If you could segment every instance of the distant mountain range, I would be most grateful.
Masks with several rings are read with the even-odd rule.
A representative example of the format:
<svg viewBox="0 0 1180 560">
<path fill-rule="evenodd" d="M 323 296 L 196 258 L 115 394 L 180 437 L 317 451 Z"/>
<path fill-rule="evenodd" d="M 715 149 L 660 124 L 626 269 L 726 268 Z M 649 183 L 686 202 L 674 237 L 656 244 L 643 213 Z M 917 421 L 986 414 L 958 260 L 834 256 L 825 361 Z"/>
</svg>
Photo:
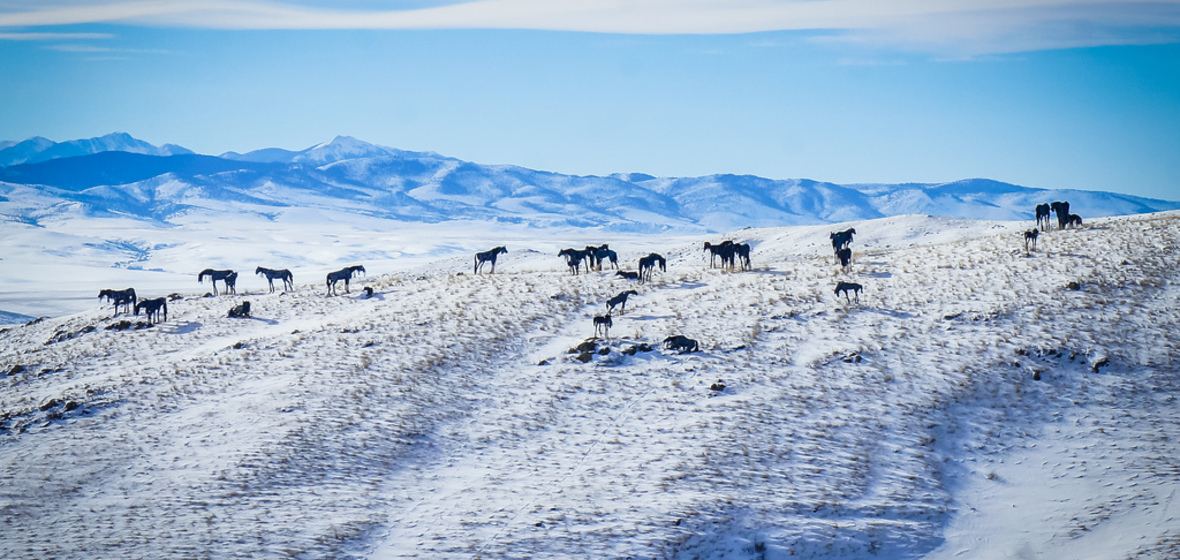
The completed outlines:
<svg viewBox="0 0 1180 560">
<path fill-rule="evenodd" d="M 1180 203 L 1105 192 L 1033 189 L 986 179 L 970 179 L 942 184 L 838 184 L 801 179 L 775 180 L 752 176 L 724 175 L 684 178 L 657 177 L 636 173 L 601 176 L 571 176 L 508 165 L 481 165 L 432 153 L 397 150 L 343 137 L 299 151 L 268 148 L 242 154 L 200 155 L 177 145 L 155 146 L 120 132 L 97 138 L 58 143 L 39 137 L 19 142 L 0 142 L 0 216 L 31 223 L 79 211 L 92 216 L 123 216 L 166 224 L 193 213 L 247 213 L 274 220 L 292 208 L 313 208 L 403 221 L 488 220 L 542 226 L 551 225 L 602 227 L 619 231 L 725 231 L 746 227 L 819 224 L 911 214 L 1002 220 L 1032 220 L 1035 204 L 1068 199 L 1074 211 L 1086 218 L 1180 209 Z"/>
</svg>

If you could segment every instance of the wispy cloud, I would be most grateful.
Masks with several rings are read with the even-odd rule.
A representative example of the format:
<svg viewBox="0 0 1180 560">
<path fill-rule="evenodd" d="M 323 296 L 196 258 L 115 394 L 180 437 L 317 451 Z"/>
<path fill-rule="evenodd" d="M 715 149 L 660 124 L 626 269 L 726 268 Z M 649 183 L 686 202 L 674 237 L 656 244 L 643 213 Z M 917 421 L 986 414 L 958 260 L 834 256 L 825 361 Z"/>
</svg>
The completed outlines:
<svg viewBox="0 0 1180 560">
<path fill-rule="evenodd" d="M 41 32 L 24 32 L 10 33 L 0 32 L 0 40 L 19 41 L 43 41 L 76 40 L 107 39 L 113 38 L 115 35 L 104 33 L 63 33 Z"/>
<path fill-rule="evenodd" d="M 1180 41 L 1180 0 L 480 0 L 401 10 L 339 9 L 340 3 L 237 0 L 146 0 L 123 2 L 95 2 L 91 0 L 53 0 L 34 7 L 0 2 L 0 27 L 35 27 L 104 22 L 154 26 L 179 26 L 228 29 L 530 29 L 633 34 L 723 34 L 794 30 L 838 31 L 840 40 L 886 43 L 905 48 L 986 53 L 1104 45 Z"/>
</svg>

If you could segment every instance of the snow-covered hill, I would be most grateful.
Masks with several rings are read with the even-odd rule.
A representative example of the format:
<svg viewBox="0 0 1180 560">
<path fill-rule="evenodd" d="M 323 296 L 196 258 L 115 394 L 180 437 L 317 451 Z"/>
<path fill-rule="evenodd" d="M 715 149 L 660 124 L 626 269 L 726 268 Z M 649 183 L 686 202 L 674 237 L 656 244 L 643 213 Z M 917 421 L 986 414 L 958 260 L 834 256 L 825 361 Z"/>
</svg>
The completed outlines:
<svg viewBox="0 0 1180 560">
<path fill-rule="evenodd" d="M 197 155 L 175 146 L 157 148 L 123 134 L 58 144 L 38 137 L 0 150 L 0 217 L 36 224 L 78 211 L 97 217 L 123 216 L 171 225 L 194 213 L 232 218 L 239 214 L 273 217 L 305 208 L 401 221 L 436 223 L 457 219 L 523 224 L 535 227 L 597 227 L 632 233 L 683 233 L 721 232 L 739 228 L 830 223 L 909 214 L 929 214 L 972 219 L 1031 220 L 1036 204 L 1067 199 L 1084 219 L 1178 209 L 1180 204 L 1105 192 L 1032 189 L 979 178 L 943 184 L 843 185 L 806 180 L 774 180 L 750 176 L 720 175 L 690 178 L 661 178 L 635 173 L 604 176 L 571 176 L 506 165 L 481 165 L 426 152 L 412 152 L 377 146 L 346 136 L 300 151 L 265 149 L 243 154 Z"/>
<path fill-rule="evenodd" d="M 487 224 L 363 235 L 363 219 L 341 237 L 303 246 L 302 259 L 332 261 L 344 252 L 369 266 L 349 295 L 325 298 L 321 271 L 296 270 L 297 290 L 269 295 L 258 278 L 241 278 L 238 296 L 207 297 L 188 274 L 118 268 L 145 297 L 178 292 L 164 323 L 144 329 L 92 298 L 89 310 L 0 331 L 0 546 L 4 558 L 185 557 L 318 558 L 886 558 L 1032 558 L 1171 559 L 1180 557 L 1180 416 L 1177 337 L 1180 317 L 1180 212 L 1088 220 L 1084 228 L 1047 233 L 1026 253 L 1021 234 L 1029 223 L 904 216 L 837 224 L 740 230 L 729 236 L 752 244 L 754 270 L 734 273 L 709 268 L 701 244 L 724 236 L 611 236 L 605 231 L 506 228 L 493 233 L 512 237 L 495 275 L 472 275 L 470 253 L 440 249 Z M 44 269 L 43 282 L 110 281 L 104 250 L 142 251 L 160 267 L 200 268 L 233 242 L 249 255 L 266 254 L 295 230 L 279 222 L 273 231 L 205 231 L 207 247 L 160 226 L 157 247 L 68 247 L 75 269 Z M 653 249 L 668 257 L 668 269 L 640 286 L 605 272 L 570 276 L 551 247 L 609 241 L 628 265 Z M 594 351 L 568 352 L 589 338 L 606 299 L 628 288 L 638 292 Z M 832 259 L 828 231 L 855 226 L 853 269 L 841 272 Z M 60 234 L 24 224 L 25 240 L 82 239 L 103 220 L 77 219 L 79 230 Z M 659 347 L 675 333 L 699 340 L 701 352 L 682 355 Z M 864 284 L 859 304 L 832 293 L 838 280 Z M 431 246 L 405 270 L 391 264 L 415 242 Z M 252 302 L 253 318 L 230 319 L 225 312 L 243 301 Z"/>
</svg>

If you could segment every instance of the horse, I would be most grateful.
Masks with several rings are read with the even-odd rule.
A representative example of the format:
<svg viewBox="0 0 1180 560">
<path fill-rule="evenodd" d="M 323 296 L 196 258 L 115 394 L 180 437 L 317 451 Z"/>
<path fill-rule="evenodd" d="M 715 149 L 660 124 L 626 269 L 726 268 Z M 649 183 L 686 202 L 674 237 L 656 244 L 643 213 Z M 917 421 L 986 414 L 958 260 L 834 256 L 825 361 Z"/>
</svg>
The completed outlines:
<svg viewBox="0 0 1180 560">
<path fill-rule="evenodd" d="M 157 320 L 156 322 L 162 322 L 159 320 L 162 311 L 163 321 L 167 321 L 167 297 L 160 297 L 153 299 L 144 299 L 135 304 L 134 309 L 134 314 L 138 316 L 141 309 L 145 312 L 150 326 L 152 323 L 152 317 L 155 316 Z"/>
<path fill-rule="evenodd" d="M 698 342 L 682 335 L 675 335 L 666 338 L 662 343 L 665 349 L 675 350 L 682 354 L 687 353 L 695 352 L 699 351 L 699 346 Z"/>
<path fill-rule="evenodd" d="M 128 288 L 124 290 L 113 290 L 107 289 L 101 290 L 98 296 L 99 299 L 107 298 L 114 303 L 114 314 L 118 315 L 120 306 L 126 306 L 128 311 L 131 311 L 137 300 L 135 292 L 133 288 Z"/>
<path fill-rule="evenodd" d="M 741 270 L 751 270 L 750 256 L 751 248 L 749 244 L 741 243 L 736 243 L 733 245 L 735 260 L 740 259 L 741 261 Z"/>
<path fill-rule="evenodd" d="M 1068 214 L 1065 224 L 1066 227 L 1072 226 L 1081 227 L 1082 225 L 1082 219 L 1079 215 L 1075 214 Z"/>
<path fill-rule="evenodd" d="M 716 258 L 720 257 L 722 261 L 722 268 L 724 268 L 727 262 L 731 264 L 731 269 L 734 252 L 734 244 L 732 240 L 726 240 L 719 244 L 714 245 L 704 241 L 703 249 L 710 251 L 710 268 L 714 267 Z"/>
<path fill-rule="evenodd" d="M 1024 232 L 1024 237 L 1025 249 L 1027 253 L 1029 251 L 1030 241 L 1034 251 L 1036 248 L 1036 242 L 1038 238 L 1039 234 L 1039 230 L 1035 228 Z"/>
<path fill-rule="evenodd" d="M 612 266 L 617 270 L 618 266 L 617 261 L 618 257 L 616 252 L 607 248 L 607 244 L 605 244 L 595 249 L 593 255 L 596 266 L 596 270 L 601 271 L 603 262 L 609 260 Z"/>
<path fill-rule="evenodd" d="M 494 273 L 496 261 L 499 254 L 503 254 L 508 252 L 504 246 L 499 246 L 487 251 L 476 253 L 473 273 L 477 274 L 482 266 L 490 262 L 491 266 L 491 273 Z"/>
<path fill-rule="evenodd" d="M 597 338 L 600 328 L 602 331 L 604 337 L 609 338 L 609 328 L 613 325 L 610 313 L 609 312 L 604 316 L 596 316 L 593 318 L 593 322 L 595 329 L 595 335 Z"/>
<path fill-rule="evenodd" d="M 243 301 L 242 303 L 230 309 L 227 316 L 230 318 L 251 318 L 251 305 L 249 301 Z"/>
<path fill-rule="evenodd" d="M 1059 229 L 1064 229 L 1069 216 L 1069 202 L 1056 202 L 1056 201 L 1050 204 L 1051 210 L 1057 214 Z"/>
<path fill-rule="evenodd" d="M 580 273 L 581 266 L 582 262 L 590 256 L 588 251 L 569 248 L 559 251 L 558 255 L 566 258 L 568 266 L 572 274 L 576 274 Z M 590 270 L 589 266 L 587 266 L 587 272 L 591 271 Z"/>
<path fill-rule="evenodd" d="M 209 276 L 213 285 L 213 294 L 214 296 L 218 295 L 216 288 L 216 282 L 220 280 L 224 283 L 230 275 L 234 275 L 234 279 L 236 280 L 236 273 L 232 270 L 216 270 L 209 268 L 198 274 L 198 281 L 202 283 L 205 276 Z M 227 291 L 230 283 L 226 283 L 226 284 Z"/>
<path fill-rule="evenodd" d="M 631 290 L 627 290 L 607 300 L 608 314 L 611 313 L 616 306 L 620 306 L 620 314 L 625 314 L 625 306 L 629 296 L 638 295 L 637 291 Z"/>
<path fill-rule="evenodd" d="M 233 272 L 224 278 L 224 282 L 226 289 L 226 293 L 231 293 L 236 294 L 236 281 L 238 277 L 238 272 Z"/>
<path fill-rule="evenodd" d="M 830 239 L 831 239 L 834 251 L 838 251 L 843 248 L 847 247 L 853 241 L 853 236 L 857 231 L 853 228 L 838 232 L 830 233 Z"/>
<path fill-rule="evenodd" d="M 1044 230 L 1048 230 L 1051 224 L 1050 223 L 1051 208 L 1049 204 L 1042 203 L 1044 204 L 1038 204 L 1035 208 L 1036 222 L 1037 228 Z"/>
<path fill-rule="evenodd" d="M 346 293 L 349 293 L 349 283 L 352 276 L 355 272 L 366 273 L 364 267 L 360 265 L 354 265 L 328 274 L 326 280 L 328 296 L 336 294 L 335 286 L 338 281 L 344 281 L 346 289 Z"/>
<path fill-rule="evenodd" d="M 842 291 L 845 297 L 850 301 L 851 301 L 848 296 L 848 292 L 852 291 L 856 298 L 856 301 L 859 302 L 859 295 L 863 288 L 859 283 L 839 282 L 838 283 L 835 289 L 835 293 L 838 298 Z"/>
<path fill-rule="evenodd" d="M 848 247 L 844 247 L 837 251 L 836 254 L 841 266 L 845 272 L 849 271 L 850 269 L 852 257 L 852 250 Z"/>
<path fill-rule="evenodd" d="M 650 280 L 652 272 L 657 264 L 658 264 L 662 272 L 666 272 L 666 259 L 661 255 L 654 253 L 650 253 L 647 257 L 642 257 L 639 261 L 639 281 Z"/>
<path fill-rule="evenodd" d="M 616 276 L 618 276 L 628 280 L 639 280 L 639 273 L 634 271 L 625 271 L 621 270 L 616 272 Z"/>
<path fill-rule="evenodd" d="M 256 268 L 256 275 L 261 274 L 265 276 L 268 282 L 270 293 L 274 292 L 273 280 L 277 279 L 281 279 L 284 287 L 284 291 L 289 291 L 293 290 L 293 274 L 287 269 L 269 269 L 260 266 Z"/>
</svg>

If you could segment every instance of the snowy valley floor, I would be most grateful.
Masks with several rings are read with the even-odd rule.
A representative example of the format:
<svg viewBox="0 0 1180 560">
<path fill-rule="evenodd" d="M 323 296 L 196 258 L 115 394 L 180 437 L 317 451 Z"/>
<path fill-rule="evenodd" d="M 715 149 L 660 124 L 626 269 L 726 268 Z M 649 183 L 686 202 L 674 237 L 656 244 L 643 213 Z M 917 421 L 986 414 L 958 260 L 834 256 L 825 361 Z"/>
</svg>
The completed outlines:
<svg viewBox="0 0 1180 560">
<path fill-rule="evenodd" d="M 856 222 L 855 262 L 846 274 L 833 263 L 825 226 L 743 230 L 734 237 L 753 245 L 754 270 L 736 274 L 708 268 L 698 242 L 667 245 L 668 270 L 639 286 L 607 272 L 570 276 L 556 256 L 511 248 L 494 275 L 471 275 L 469 257 L 442 260 L 410 272 L 362 277 L 347 295 L 326 298 L 321 285 L 300 284 L 293 293 L 206 297 L 193 293 L 169 304 L 168 321 L 145 330 L 107 330 L 119 321 L 108 307 L 0 330 L 0 485 L 0 555 L 7 559 L 38 558 L 806 558 L 954 559 L 965 558 L 1174 559 L 1180 557 L 1180 284 L 1180 212 L 1094 220 L 1083 229 L 1044 233 L 1038 250 L 1025 254 L 1020 234 L 1028 223 L 966 221 L 914 216 Z M 627 288 L 637 291 L 587 364 L 568 351 L 589 338 L 606 299 Z M 682 355 L 658 347 L 674 333 L 699 340 L 702 351 Z M 865 285 L 859 304 L 836 297 L 832 289 L 840 279 Z M 230 319 L 225 312 L 245 299 L 253 304 L 253 318 Z M 629 264 L 645 253 L 611 242 Z M 372 299 L 357 297 L 363 285 L 376 290 Z"/>
</svg>

